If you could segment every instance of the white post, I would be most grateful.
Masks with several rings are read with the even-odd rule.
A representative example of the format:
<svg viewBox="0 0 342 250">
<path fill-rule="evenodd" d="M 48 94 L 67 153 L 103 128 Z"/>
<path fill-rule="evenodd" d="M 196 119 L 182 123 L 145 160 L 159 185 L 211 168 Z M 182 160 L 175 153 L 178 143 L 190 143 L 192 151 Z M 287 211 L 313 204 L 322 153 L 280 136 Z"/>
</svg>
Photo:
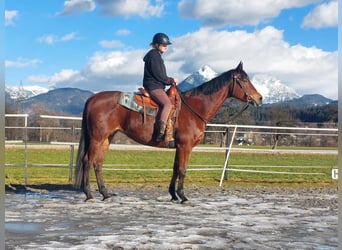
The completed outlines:
<svg viewBox="0 0 342 250">
<path fill-rule="evenodd" d="M 28 184 L 28 163 L 27 154 L 28 156 L 27 151 L 27 142 L 28 138 L 27 129 L 28 124 L 27 120 L 28 116 L 29 115 L 25 114 L 25 118 L 24 131 L 24 148 L 25 146 L 24 152 L 24 156 L 25 172 L 24 176 L 25 180 L 25 186 L 29 185 Z"/>
<path fill-rule="evenodd" d="M 234 128 L 233 134 L 231 138 L 230 144 L 226 154 L 226 157 L 223 170 L 221 177 L 220 183 L 219 186 L 221 187 L 225 176 L 226 170 L 227 172 L 227 167 L 230 153 L 232 146 L 235 136 L 237 128 L 237 124 Z"/>
</svg>

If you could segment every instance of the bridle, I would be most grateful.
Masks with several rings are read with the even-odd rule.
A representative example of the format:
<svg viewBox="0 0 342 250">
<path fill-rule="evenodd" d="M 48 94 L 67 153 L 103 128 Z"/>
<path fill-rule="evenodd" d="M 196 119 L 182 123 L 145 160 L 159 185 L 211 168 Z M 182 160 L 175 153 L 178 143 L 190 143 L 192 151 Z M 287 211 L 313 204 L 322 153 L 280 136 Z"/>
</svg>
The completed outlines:
<svg viewBox="0 0 342 250">
<path fill-rule="evenodd" d="M 241 79 L 236 75 L 233 75 L 233 84 L 232 88 L 231 88 L 229 93 L 229 97 L 233 96 L 234 90 L 237 83 L 243 91 L 246 97 L 247 97 L 247 101 L 245 105 L 236 113 L 232 115 L 229 116 L 230 120 L 232 120 L 236 118 L 236 117 L 240 115 L 248 108 L 250 103 L 252 99 L 252 98 L 248 93 L 248 92 L 245 87 L 244 84 L 241 83 Z"/>
<path fill-rule="evenodd" d="M 241 80 L 237 75 L 233 75 L 233 85 L 229 93 L 230 98 L 232 95 L 233 97 L 234 90 L 236 85 L 238 84 L 243 91 L 245 95 L 247 98 L 247 103 L 249 104 L 253 99 L 249 94 L 244 84 L 241 83 L 241 81 L 245 82 L 245 80 Z"/>
<path fill-rule="evenodd" d="M 252 98 L 248 93 L 248 92 L 245 87 L 244 84 L 241 83 L 241 79 L 236 75 L 233 75 L 233 85 L 230 89 L 229 93 L 229 97 L 231 97 L 233 95 L 235 87 L 238 84 L 240 86 L 244 93 L 247 97 L 247 101 L 245 105 L 240 111 L 235 114 L 230 116 L 231 119 L 234 119 L 248 108 L 251 100 L 252 100 Z M 205 123 L 209 123 L 210 122 L 195 110 L 187 103 L 177 87 L 176 85 L 176 88 L 178 92 L 182 102 L 184 104 L 189 108 L 192 113 L 193 113 L 198 117 Z"/>
</svg>

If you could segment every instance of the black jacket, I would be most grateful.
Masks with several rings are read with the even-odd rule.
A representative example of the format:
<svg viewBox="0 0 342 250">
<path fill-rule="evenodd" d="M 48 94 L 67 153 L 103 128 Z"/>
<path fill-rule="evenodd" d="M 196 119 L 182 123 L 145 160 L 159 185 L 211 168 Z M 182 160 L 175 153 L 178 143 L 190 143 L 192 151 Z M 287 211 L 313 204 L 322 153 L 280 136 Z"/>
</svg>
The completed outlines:
<svg viewBox="0 0 342 250">
<path fill-rule="evenodd" d="M 144 56 L 143 60 L 145 63 L 144 67 L 144 71 L 143 84 L 144 88 L 150 91 L 157 89 L 165 89 L 165 86 L 170 85 L 174 83 L 174 79 L 170 77 L 167 76 L 166 71 L 165 65 L 160 52 L 156 49 L 152 49 Z"/>
</svg>

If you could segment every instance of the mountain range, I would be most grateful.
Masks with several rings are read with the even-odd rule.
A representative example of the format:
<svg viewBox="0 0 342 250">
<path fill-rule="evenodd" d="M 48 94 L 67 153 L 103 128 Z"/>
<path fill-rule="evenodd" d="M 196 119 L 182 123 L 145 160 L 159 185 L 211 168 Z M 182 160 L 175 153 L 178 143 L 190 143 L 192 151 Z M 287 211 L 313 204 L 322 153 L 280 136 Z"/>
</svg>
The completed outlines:
<svg viewBox="0 0 342 250">
<path fill-rule="evenodd" d="M 31 93 L 31 97 L 24 99 L 15 99 L 11 98 L 11 93 L 13 97 L 13 92 L 6 92 L 6 103 L 10 105 L 14 105 L 22 107 L 22 112 L 27 113 L 31 113 L 34 105 L 43 105 L 47 109 L 68 114 L 75 115 L 80 115 L 83 111 L 84 105 L 86 101 L 94 92 L 73 88 L 58 88 L 46 92 L 42 89 L 43 93 L 35 95 Z"/>
<path fill-rule="evenodd" d="M 37 86 L 25 87 L 27 86 L 14 87 L 6 86 L 5 89 L 7 105 L 14 105 L 20 103 L 23 108 L 23 112 L 28 113 L 32 110 L 33 105 L 40 104 L 51 110 L 76 115 L 82 113 L 85 102 L 94 92 L 73 88 L 61 88 L 50 90 Z M 307 95 L 301 96 L 293 89 L 280 82 L 279 80 L 272 76 L 264 75 L 254 75 L 251 80 L 251 81 L 256 88 L 263 96 L 263 103 L 267 105 L 284 106 L 299 106 L 303 107 L 320 106 L 334 102 L 334 101 L 318 94 L 314 95 Z M 206 64 L 197 71 L 185 78 L 178 86 L 181 91 L 185 91 L 201 84 L 219 75 Z"/>
<path fill-rule="evenodd" d="M 263 103 L 276 103 L 290 100 L 295 99 L 301 97 L 295 90 L 283 84 L 279 80 L 272 76 L 259 74 L 252 77 L 251 81 L 255 87 L 263 97 Z M 200 85 L 205 82 L 210 80 L 219 75 L 214 71 L 207 65 L 205 65 L 195 72 L 180 82 L 178 86 L 181 91 L 185 91 Z"/>
<path fill-rule="evenodd" d="M 5 86 L 5 93 L 6 93 L 8 98 L 10 99 L 17 100 L 22 100 L 45 93 L 49 91 L 49 89 L 39 86 L 35 85 L 31 86 L 25 86 L 19 85 L 21 86 L 15 87 Z"/>
</svg>

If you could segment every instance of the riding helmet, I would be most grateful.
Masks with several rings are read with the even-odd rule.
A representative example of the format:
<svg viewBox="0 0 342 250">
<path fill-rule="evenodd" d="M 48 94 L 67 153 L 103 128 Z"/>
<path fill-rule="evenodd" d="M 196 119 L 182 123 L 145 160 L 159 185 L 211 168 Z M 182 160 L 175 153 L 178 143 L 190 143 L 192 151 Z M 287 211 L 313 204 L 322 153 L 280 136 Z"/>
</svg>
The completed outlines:
<svg viewBox="0 0 342 250">
<path fill-rule="evenodd" d="M 169 38 L 166 34 L 162 33 L 156 33 L 153 38 L 152 44 L 163 44 L 170 45 L 171 43 Z"/>
</svg>

